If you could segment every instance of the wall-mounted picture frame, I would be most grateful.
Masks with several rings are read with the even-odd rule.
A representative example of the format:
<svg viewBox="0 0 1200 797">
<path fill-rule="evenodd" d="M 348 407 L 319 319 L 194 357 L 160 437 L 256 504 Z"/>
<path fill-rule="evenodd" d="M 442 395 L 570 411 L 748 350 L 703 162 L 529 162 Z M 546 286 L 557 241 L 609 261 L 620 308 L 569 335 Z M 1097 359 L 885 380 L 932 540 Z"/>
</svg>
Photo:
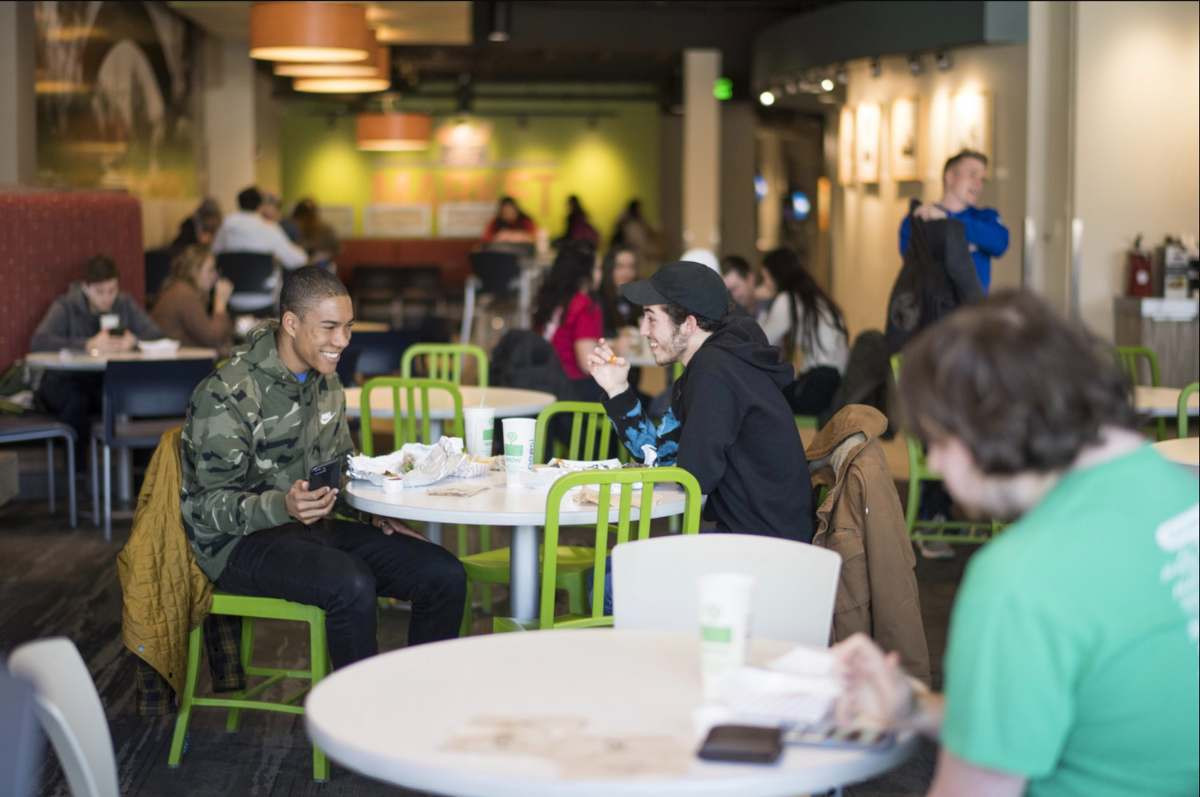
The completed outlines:
<svg viewBox="0 0 1200 797">
<path fill-rule="evenodd" d="M 920 153 L 918 133 L 918 99 L 914 97 L 901 97 L 891 103 L 889 122 L 889 170 L 892 179 L 898 181 L 910 181 L 920 179 L 919 159 Z"/>
<path fill-rule="evenodd" d="M 867 184 L 879 182 L 880 176 L 880 130 L 881 112 L 878 103 L 861 103 L 857 106 L 855 118 L 855 137 L 856 141 L 855 162 L 855 176 L 858 182 Z"/>
<path fill-rule="evenodd" d="M 839 116 L 838 137 L 838 184 L 847 185 L 852 183 L 854 179 L 854 161 L 855 149 L 854 126 L 854 111 L 848 106 L 842 106 Z"/>
<path fill-rule="evenodd" d="M 965 148 L 981 152 L 990 159 L 992 155 L 991 97 L 987 92 L 968 90 L 954 94 L 950 111 L 949 152 L 951 156 Z"/>
</svg>

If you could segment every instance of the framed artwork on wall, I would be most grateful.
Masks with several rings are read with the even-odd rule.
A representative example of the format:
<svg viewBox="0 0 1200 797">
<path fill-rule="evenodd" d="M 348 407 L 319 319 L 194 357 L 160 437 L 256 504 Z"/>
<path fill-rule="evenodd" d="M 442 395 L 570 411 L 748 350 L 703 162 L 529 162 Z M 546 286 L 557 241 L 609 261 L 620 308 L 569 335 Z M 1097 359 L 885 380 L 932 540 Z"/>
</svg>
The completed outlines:
<svg viewBox="0 0 1200 797">
<path fill-rule="evenodd" d="M 965 149 L 977 150 L 991 159 L 991 104 L 989 95 L 981 91 L 962 91 L 954 96 L 950 115 L 949 150 L 951 155 Z"/>
<path fill-rule="evenodd" d="M 891 104 L 889 126 L 889 161 L 891 177 L 897 181 L 919 180 L 919 154 L 917 130 L 918 102 L 917 98 L 898 98 Z"/>
<path fill-rule="evenodd" d="M 880 106 L 875 103 L 860 103 L 857 108 L 855 119 L 856 146 L 855 165 L 855 177 L 861 183 L 878 183 L 880 174 L 879 162 L 880 152 Z"/>
<path fill-rule="evenodd" d="M 855 145 L 854 130 L 854 113 L 850 107 L 843 106 L 839 115 L 838 138 L 838 160 L 837 164 L 839 184 L 844 185 L 850 184 L 854 178 L 854 149 Z"/>
</svg>

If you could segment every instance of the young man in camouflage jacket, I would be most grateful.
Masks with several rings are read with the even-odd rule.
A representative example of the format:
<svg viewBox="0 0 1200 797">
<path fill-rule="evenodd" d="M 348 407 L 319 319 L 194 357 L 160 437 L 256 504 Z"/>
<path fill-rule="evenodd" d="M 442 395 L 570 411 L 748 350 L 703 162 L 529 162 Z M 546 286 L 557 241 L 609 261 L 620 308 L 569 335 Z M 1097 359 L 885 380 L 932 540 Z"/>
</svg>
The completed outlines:
<svg viewBox="0 0 1200 797">
<path fill-rule="evenodd" d="M 376 653 L 376 598 L 381 595 L 413 602 L 409 645 L 457 636 L 465 595 L 465 573 L 455 557 L 394 519 L 375 517 L 369 524 L 331 518 L 341 490 L 329 487 L 310 490 L 307 480 L 311 467 L 335 460 L 342 461 L 353 450 L 345 413 L 344 391 L 335 371 L 339 356 L 349 343 L 354 310 L 345 288 L 332 274 L 307 266 L 287 275 L 281 297 L 281 319 L 254 330 L 248 343 L 194 390 L 183 434 L 182 508 L 185 528 L 200 566 L 219 589 L 234 593 L 282 598 L 324 609 L 332 666 L 341 667 Z"/>
</svg>

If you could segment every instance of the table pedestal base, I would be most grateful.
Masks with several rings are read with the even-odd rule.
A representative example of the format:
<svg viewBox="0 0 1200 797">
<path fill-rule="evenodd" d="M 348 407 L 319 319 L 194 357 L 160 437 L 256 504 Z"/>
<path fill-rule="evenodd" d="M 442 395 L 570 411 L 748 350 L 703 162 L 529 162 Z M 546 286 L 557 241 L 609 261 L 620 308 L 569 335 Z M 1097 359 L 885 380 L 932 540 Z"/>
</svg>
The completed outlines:
<svg viewBox="0 0 1200 797">
<path fill-rule="evenodd" d="M 540 570 L 540 558 L 538 554 L 539 536 L 537 527 L 525 525 L 513 527 L 510 555 L 510 596 L 512 620 L 524 626 L 536 627 L 539 613 Z"/>
</svg>

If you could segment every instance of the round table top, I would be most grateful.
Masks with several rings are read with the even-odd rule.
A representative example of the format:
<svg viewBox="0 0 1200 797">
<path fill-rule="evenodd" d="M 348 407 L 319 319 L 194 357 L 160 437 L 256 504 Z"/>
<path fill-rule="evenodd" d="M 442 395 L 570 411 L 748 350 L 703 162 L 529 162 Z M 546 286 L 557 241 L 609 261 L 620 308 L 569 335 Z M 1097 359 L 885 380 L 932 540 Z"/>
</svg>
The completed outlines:
<svg viewBox="0 0 1200 797">
<path fill-rule="evenodd" d="M 149 352 L 135 351 L 119 353 L 94 355 L 83 351 L 69 350 L 62 350 L 58 352 L 35 352 L 27 355 L 24 361 L 31 366 L 47 370 L 88 371 L 104 371 L 109 361 L 143 361 L 215 359 L 218 353 L 214 350 L 205 348 L 181 347 L 173 352 Z"/>
<path fill-rule="evenodd" d="M 1139 385 L 1135 387 L 1135 408 L 1140 414 L 1155 417 L 1176 417 L 1178 410 L 1178 401 L 1182 389 L 1167 387 L 1155 387 Z M 1188 406 L 1188 415 L 1194 415 L 1200 414 L 1200 393 L 1194 393 L 1189 397 Z"/>
<path fill-rule="evenodd" d="M 1166 440 L 1155 443 L 1154 448 L 1160 452 L 1165 459 L 1195 468 L 1200 468 L 1200 438 L 1193 437 Z"/>
<path fill-rule="evenodd" d="M 545 524 L 547 498 L 549 487 L 531 488 L 519 485 L 508 485 L 505 472 L 493 472 L 483 479 L 443 481 L 425 488 L 415 488 L 389 492 L 365 480 L 350 481 L 345 488 L 348 502 L 357 509 L 373 514 L 406 520 L 439 523 L 505 526 L 540 526 Z M 682 514 L 685 507 L 685 494 L 678 487 L 663 485 L 656 488 L 651 518 L 659 518 Z M 594 525 L 597 518 L 596 506 L 576 506 L 568 495 L 560 510 L 560 523 L 564 525 Z M 429 491 L 440 487 L 473 485 L 478 483 L 487 483 L 489 488 L 470 497 L 430 495 Z M 613 489 L 610 522 L 618 520 L 617 489 Z M 635 505 L 631 511 L 631 519 L 640 519 L 640 510 Z"/>
<path fill-rule="evenodd" d="M 554 395 L 546 392 L 502 387 L 459 386 L 464 408 L 482 406 L 494 408 L 496 418 L 534 416 L 556 400 Z M 450 395 L 444 390 L 431 390 L 429 394 L 429 413 L 431 420 L 443 421 L 452 419 L 453 405 Z M 393 413 L 392 392 L 385 389 L 374 389 L 371 394 L 372 418 L 391 418 Z M 347 416 L 358 417 L 360 413 L 361 387 L 345 388 Z M 401 407 L 406 407 L 406 396 L 402 390 L 399 397 Z"/>
<path fill-rule="evenodd" d="M 538 795 L 737 795 L 747 797 L 815 792 L 872 777 L 901 763 L 915 749 L 915 738 L 907 735 L 886 751 L 872 752 L 789 746 L 775 766 L 707 762 L 694 757 L 701 740 L 694 713 L 701 703 L 698 638 L 693 634 L 605 629 L 543 631 L 470 637 L 394 651 L 356 663 L 320 681 L 306 701 L 305 718 L 309 735 L 331 758 L 352 769 L 390 783 L 441 794 L 534 797 Z M 751 640 L 750 663 L 758 665 L 793 648 L 791 643 Z"/>
</svg>

